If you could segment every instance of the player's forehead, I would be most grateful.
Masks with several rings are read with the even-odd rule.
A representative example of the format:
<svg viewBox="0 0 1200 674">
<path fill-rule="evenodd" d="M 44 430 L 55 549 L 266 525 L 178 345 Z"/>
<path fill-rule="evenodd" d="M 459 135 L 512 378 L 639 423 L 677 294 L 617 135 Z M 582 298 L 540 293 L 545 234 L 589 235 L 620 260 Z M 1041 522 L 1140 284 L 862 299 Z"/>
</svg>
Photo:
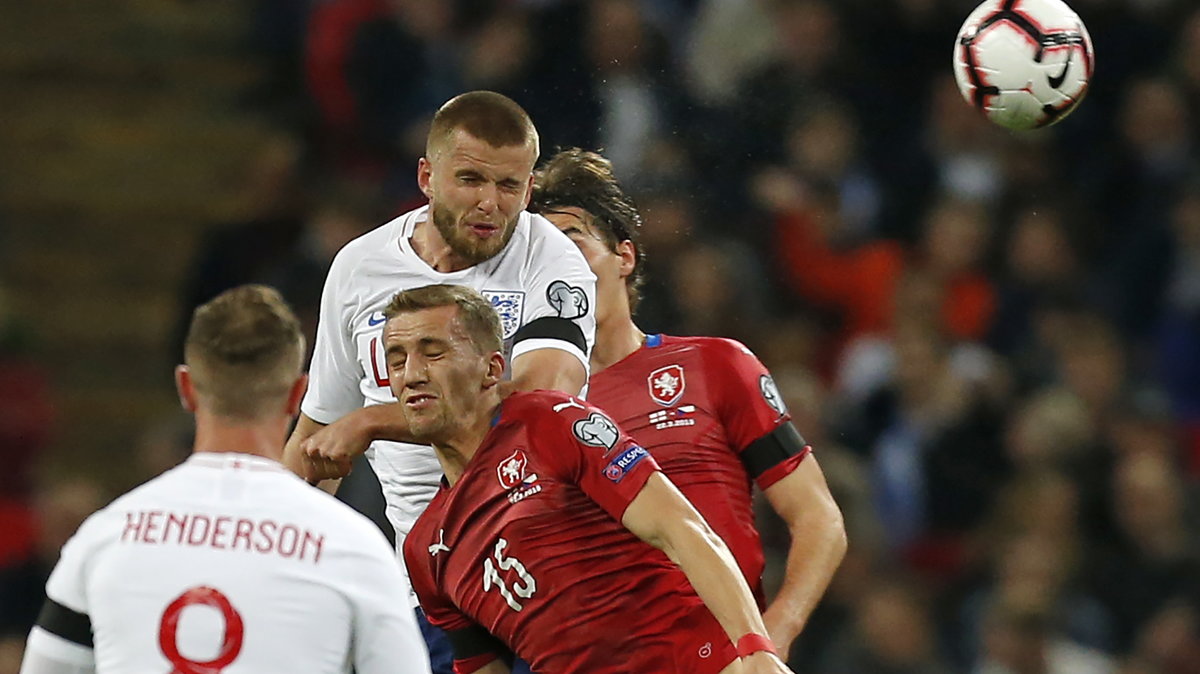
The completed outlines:
<svg viewBox="0 0 1200 674">
<path fill-rule="evenodd" d="M 441 142 L 435 153 L 435 161 L 451 172 L 473 171 L 493 179 L 514 179 L 523 182 L 529 179 L 536 161 L 536 149 L 530 141 L 523 144 L 497 147 L 473 135 L 464 129 L 453 129 Z"/>
<path fill-rule="evenodd" d="M 424 343 L 452 343 L 465 338 L 457 320 L 458 309 L 457 305 L 442 306 L 399 313 L 386 322 L 383 331 L 383 343 L 388 350 L 409 350 Z"/>
<path fill-rule="evenodd" d="M 563 206 L 550 209 L 543 209 L 540 213 L 561 231 L 566 232 L 576 230 L 596 236 L 597 232 L 593 226 L 594 218 L 589 212 L 582 208 L 573 206 Z"/>
</svg>

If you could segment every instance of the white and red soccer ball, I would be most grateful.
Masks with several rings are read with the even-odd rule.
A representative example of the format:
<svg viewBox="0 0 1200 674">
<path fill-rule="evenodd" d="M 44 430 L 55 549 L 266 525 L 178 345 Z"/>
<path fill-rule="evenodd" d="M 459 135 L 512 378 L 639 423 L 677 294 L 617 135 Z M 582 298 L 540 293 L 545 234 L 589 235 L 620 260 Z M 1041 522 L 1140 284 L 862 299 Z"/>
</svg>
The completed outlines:
<svg viewBox="0 0 1200 674">
<path fill-rule="evenodd" d="M 959 89 L 965 100 L 991 121 L 1007 128 L 1022 130 L 1048 126 L 1062 119 L 1074 109 L 1084 97 L 1093 73 L 1094 55 L 1090 36 L 1078 15 L 1061 0 L 985 0 L 967 18 L 960 30 L 954 48 L 954 72 Z"/>
</svg>

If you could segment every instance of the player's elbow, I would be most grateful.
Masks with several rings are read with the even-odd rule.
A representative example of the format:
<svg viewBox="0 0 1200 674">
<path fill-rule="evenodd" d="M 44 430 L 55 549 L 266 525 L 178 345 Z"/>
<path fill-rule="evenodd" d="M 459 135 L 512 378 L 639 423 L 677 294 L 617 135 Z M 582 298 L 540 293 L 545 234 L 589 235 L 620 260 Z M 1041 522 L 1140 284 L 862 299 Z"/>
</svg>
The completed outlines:
<svg viewBox="0 0 1200 674">
<path fill-rule="evenodd" d="M 804 546 L 810 549 L 818 545 L 826 551 L 827 557 L 836 568 L 844 557 L 848 547 L 848 540 L 843 513 L 831 496 L 820 500 L 814 507 L 806 509 L 804 517 L 794 518 L 789 524 L 790 533 L 794 541 L 803 541 Z"/>
</svg>

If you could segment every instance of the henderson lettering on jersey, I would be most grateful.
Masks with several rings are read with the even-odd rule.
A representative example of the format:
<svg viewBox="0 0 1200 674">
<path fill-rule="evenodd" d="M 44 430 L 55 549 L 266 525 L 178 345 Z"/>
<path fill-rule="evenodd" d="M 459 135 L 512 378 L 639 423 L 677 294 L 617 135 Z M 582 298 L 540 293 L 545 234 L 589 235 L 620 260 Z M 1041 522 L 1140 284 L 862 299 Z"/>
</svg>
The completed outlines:
<svg viewBox="0 0 1200 674">
<path fill-rule="evenodd" d="M 262 554 L 274 553 L 282 557 L 319 563 L 325 536 L 290 523 L 281 524 L 271 520 L 255 520 L 241 517 L 217 516 L 199 513 L 181 513 L 154 510 L 125 512 L 125 525 L 120 538 L 122 544 L 175 545 L 218 549 L 252 551 Z"/>
</svg>

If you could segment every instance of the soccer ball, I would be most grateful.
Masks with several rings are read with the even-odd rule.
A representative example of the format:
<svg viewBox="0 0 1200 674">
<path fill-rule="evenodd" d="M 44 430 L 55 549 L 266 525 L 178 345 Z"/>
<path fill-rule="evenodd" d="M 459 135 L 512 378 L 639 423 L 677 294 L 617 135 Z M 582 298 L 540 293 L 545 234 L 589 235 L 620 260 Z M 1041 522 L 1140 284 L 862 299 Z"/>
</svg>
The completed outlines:
<svg viewBox="0 0 1200 674">
<path fill-rule="evenodd" d="M 1061 0 L 985 0 L 966 19 L 959 32 L 954 48 L 954 73 L 962 97 L 992 122 L 1011 129 L 1022 130 L 1048 126 L 1062 119 L 1074 109 L 1084 97 L 1093 72 L 1094 58 L 1090 36 L 1077 14 Z"/>
</svg>

